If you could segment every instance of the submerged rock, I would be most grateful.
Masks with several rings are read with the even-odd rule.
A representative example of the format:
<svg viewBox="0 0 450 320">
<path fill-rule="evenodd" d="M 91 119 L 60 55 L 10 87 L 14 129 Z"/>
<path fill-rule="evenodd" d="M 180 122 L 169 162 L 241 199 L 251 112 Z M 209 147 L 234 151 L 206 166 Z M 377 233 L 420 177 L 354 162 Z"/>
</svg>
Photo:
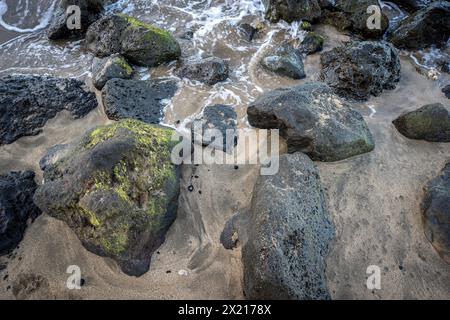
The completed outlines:
<svg viewBox="0 0 450 320">
<path fill-rule="evenodd" d="M 148 270 L 152 253 L 163 243 L 165 233 L 176 217 L 179 188 L 179 168 L 172 163 L 170 157 L 172 147 L 176 144 L 171 139 L 173 130 L 165 127 L 148 125 L 135 120 L 124 120 L 117 123 L 91 130 L 84 135 L 80 142 L 73 146 L 73 150 L 44 171 L 45 182 L 36 192 L 34 199 L 36 203 L 43 211 L 51 216 L 66 222 L 73 230 L 87 249 L 99 255 L 113 258 L 127 275 L 140 276 Z"/>
<path fill-rule="evenodd" d="M 211 57 L 196 61 L 187 63 L 176 71 L 177 75 L 181 78 L 186 78 L 192 80 L 198 81 L 204 83 L 208 85 L 213 85 L 219 82 L 225 81 L 229 75 L 229 67 L 227 62 L 220 58 L 216 57 Z"/>
<path fill-rule="evenodd" d="M 421 49 L 432 45 L 443 46 L 446 44 L 450 36 L 450 2 L 446 1 L 436 1 L 422 9 L 400 23 L 400 24 L 392 33 L 389 37 L 389 41 L 393 43 L 396 47 L 404 49 Z"/>
<path fill-rule="evenodd" d="M 239 25 L 239 30 L 243 36 L 246 41 L 251 42 L 254 38 L 258 30 L 248 23 L 243 23 Z"/>
<path fill-rule="evenodd" d="M 156 124 L 160 122 L 163 116 L 163 109 L 170 103 L 170 99 L 174 96 L 178 88 L 176 81 L 169 79 L 160 78 L 162 79 L 146 80 L 147 81 L 138 80 L 112 79 L 107 82 L 102 91 L 102 99 L 106 115 L 112 120 L 118 120 L 128 118 L 136 119 L 151 124 Z"/>
<path fill-rule="evenodd" d="M 308 300 L 331 299 L 327 287 L 325 268 L 325 259 L 328 252 L 328 247 L 335 234 L 334 227 L 330 219 L 318 171 L 311 160 L 301 152 L 290 155 L 281 155 L 278 175 L 260 176 L 255 186 L 250 210 L 248 240 L 242 248 L 242 258 L 244 269 L 244 292 L 247 299 L 293 299 Z"/>
<path fill-rule="evenodd" d="M 450 263 L 450 163 L 448 163 L 440 175 L 432 180 L 425 189 L 425 196 L 422 205 L 422 219 L 426 236 L 436 250 L 445 262 Z"/>
<path fill-rule="evenodd" d="M 320 82 L 295 86 L 290 88 L 278 89 L 264 94 L 249 106 L 247 111 L 249 124 L 258 128 L 271 129 L 280 129 L 280 135 L 287 140 L 288 150 L 291 153 L 299 151 L 306 153 L 314 160 L 325 161 L 337 161 L 371 151 L 374 147 L 374 141 L 366 123 L 360 113 L 350 107 L 348 103 L 334 94 L 331 88 Z"/>
<path fill-rule="evenodd" d="M 261 60 L 260 64 L 266 69 L 280 75 L 289 77 L 295 79 L 301 79 L 306 77 L 302 57 L 299 51 L 289 44 L 284 44 L 273 51 L 269 53 Z"/>
<path fill-rule="evenodd" d="M 385 89 L 394 89 L 400 78 L 400 60 L 397 51 L 391 44 L 384 42 L 362 41 L 349 43 L 322 54 L 321 59 L 322 66 L 321 79 L 333 88 L 339 94 L 346 97 L 361 100 L 367 100 L 371 95 L 378 96 Z"/>
<path fill-rule="evenodd" d="M 197 136 L 194 131 L 194 140 L 200 143 L 204 146 L 209 146 L 216 149 L 223 150 L 224 152 L 231 151 L 233 147 L 237 145 L 237 115 L 233 107 L 225 105 L 213 105 L 205 107 L 201 119 L 197 120 L 202 122 L 202 129 L 201 136 Z M 208 130 L 218 130 L 222 136 L 222 140 L 215 140 L 219 138 L 215 136 L 209 136 Z M 227 137 L 227 131 L 230 131 L 230 138 Z"/>
<path fill-rule="evenodd" d="M 47 35 L 50 40 L 67 40 L 72 39 L 74 40 L 83 38 L 89 26 L 100 18 L 105 0 L 61 0 L 55 12 L 54 16 L 47 32 Z M 69 6 L 78 6 L 80 9 L 80 29 L 72 27 L 72 21 L 67 19 L 76 13 L 72 11 L 68 11 Z M 73 29 L 69 29 L 68 22 L 71 27 Z"/>
<path fill-rule="evenodd" d="M 411 139 L 415 139 L 424 140 L 432 142 L 450 142 L 450 106 L 446 106 L 440 103 L 436 103 L 434 104 L 426 105 L 414 111 L 403 114 L 393 122 L 398 131 L 403 135 Z"/>
<path fill-rule="evenodd" d="M 128 63 L 125 58 L 120 55 L 113 55 L 106 58 L 94 58 L 92 69 L 93 79 L 93 83 L 94 87 L 100 90 L 105 86 L 106 82 L 114 78 L 129 79 L 131 78 L 133 73 L 133 69 Z"/>
<path fill-rule="evenodd" d="M 292 22 L 297 20 L 301 20 L 314 21 L 321 17 L 321 8 L 317 0 L 263 0 L 263 3 L 266 10 L 266 18 L 273 22 L 278 22 L 279 20 L 283 20 L 287 22 Z"/>
<path fill-rule="evenodd" d="M 302 41 L 300 46 L 299 49 L 300 52 L 308 55 L 313 54 L 322 50 L 323 49 L 324 39 L 323 37 L 314 32 L 308 32 L 305 36 L 303 41 Z"/>
<path fill-rule="evenodd" d="M 28 218 L 33 220 L 41 214 L 41 210 L 33 203 L 33 198 L 37 185 L 34 180 L 35 172 L 27 171 L 21 172 L 12 172 L 0 175 L 0 256 L 9 253 L 16 248 L 22 239 L 26 228 Z"/>
<path fill-rule="evenodd" d="M 48 120 L 56 116 L 58 112 L 65 110 L 69 111 L 75 120 L 82 117 L 98 106 L 95 94 L 87 91 L 84 87 L 84 83 L 75 79 L 28 75 L 14 75 L 0 78 L 0 144 L 9 144 L 24 136 L 36 135 L 41 132 L 42 128 Z"/>
<path fill-rule="evenodd" d="M 99 57 L 105 57 L 117 53 L 122 55 L 134 64 L 142 66 L 152 67 L 178 59 L 181 54 L 180 46 L 173 36 L 168 32 L 152 25 L 143 22 L 139 20 L 119 13 L 118 15 L 106 16 L 92 24 L 89 28 L 86 35 L 86 46 L 95 55 Z"/>
</svg>

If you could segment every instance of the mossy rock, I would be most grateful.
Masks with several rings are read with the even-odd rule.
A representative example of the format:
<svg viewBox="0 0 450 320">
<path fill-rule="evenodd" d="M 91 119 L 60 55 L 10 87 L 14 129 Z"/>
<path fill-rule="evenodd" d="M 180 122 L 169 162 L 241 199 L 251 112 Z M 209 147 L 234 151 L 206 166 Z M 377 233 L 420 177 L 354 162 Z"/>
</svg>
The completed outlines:
<svg viewBox="0 0 450 320">
<path fill-rule="evenodd" d="M 148 125 L 136 120 L 127 119 L 108 126 L 99 127 L 86 133 L 79 142 L 72 145 L 66 155 L 55 163 L 47 167 L 44 173 L 45 182 L 37 191 L 34 198 L 37 205 L 45 212 L 51 216 L 64 221 L 72 228 L 87 249 L 99 255 L 114 258 L 126 274 L 140 276 L 148 270 L 152 253 L 163 243 L 165 233 L 176 217 L 177 203 L 179 191 L 179 168 L 171 162 L 171 150 L 177 141 L 172 141 L 173 130 L 165 127 Z"/>
<path fill-rule="evenodd" d="M 424 140 L 432 142 L 450 142 L 450 107 L 439 103 L 434 104 L 426 105 L 414 111 L 406 113 L 394 120 L 393 123 L 399 132 L 403 135 L 411 139 Z"/>
<path fill-rule="evenodd" d="M 122 14 L 118 14 L 104 17 L 90 26 L 86 35 L 86 42 L 87 48 L 97 56 L 102 57 L 108 56 L 115 53 L 120 53 L 132 63 L 141 66 L 153 67 L 177 59 L 181 56 L 181 50 L 179 45 L 171 33 L 167 31 L 141 21 L 135 18 Z"/>
</svg>

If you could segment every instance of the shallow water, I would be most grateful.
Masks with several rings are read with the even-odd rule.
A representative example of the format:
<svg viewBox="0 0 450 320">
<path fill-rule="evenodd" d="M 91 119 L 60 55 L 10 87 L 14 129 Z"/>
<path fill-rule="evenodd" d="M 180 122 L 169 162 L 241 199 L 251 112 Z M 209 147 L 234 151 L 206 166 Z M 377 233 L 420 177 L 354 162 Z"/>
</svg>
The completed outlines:
<svg viewBox="0 0 450 320">
<path fill-rule="evenodd" d="M 436 72 L 436 60 L 449 58 L 449 48 L 438 50 L 433 48 L 422 52 L 402 52 L 402 79 L 396 89 L 354 105 L 365 117 L 374 135 L 377 146 L 374 152 L 336 163 L 317 163 L 328 194 L 330 211 L 339 232 L 328 259 L 327 271 L 330 289 L 334 298 L 450 298 L 450 267 L 441 261 L 421 232 L 419 208 L 423 185 L 440 170 L 450 158 L 450 147 L 446 144 L 435 144 L 408 140 L 397 133 L 390 122 L 403 112 L 430 103 L 448 101 L 439 89 L 449 78 Z M 184 166 L 178 217 L 158 254 L 154 255 L 150 271 L 138 279 L 123 275 L 114 264 L 85 250 L 76 237 L 64 224 L 44 215 L 30 227 L 18 253 L 24 259 L 9 262 L 10 278 L 21 273 L 39 273 L 49 280 L 51 289 L 40 297 L 88 298 L 242 298 L 242 267 L 240 263 L 240 248 L 229 252 L 220 245 L 219 238 L 226 221 L 236 212 L 245 211 L 251 198 L 253 186 L 259 174 L 257 166 L 202 166 Z M 215 55 L 229 61 L 231 73 L 228 81 L 210 87 L 185 80 L 180 81 L 180 89 L 167 107 L 164 123 L 182 129 L 208 105 L 216 103 L 233 105 L 238 114 L 238 127 L 247 128 L 246 106 L 262 93 L 275 88 L 317 80 L 320 72 L 320 54 L 305 57 L 306 79 L 296 81 L 278 77 L 263 71 L 258 66 L 259 58 L 268 50 L 286 40 L 302 39 L 304 33 L 298 29 L 298 23 L 268 25 L 251 44 L 244 40 L 237 27 L 240 22 L 263 21 L 263 8 L 259 0 L 183 0 L 121 0 L 107 8 L 111 12 L 123 12 L 170 30 L 175 34 L 191 29 L 195 32 L 192 41 L 180 40 L 185 60 Z M 55 0 L 0 0 L 0 76 L 15 73 L 35 73 L 84 79 L 89 84 L 92 56 L 83 50 L 83 41 L 68 43 L 50 43 L 44 35 Z M 10 145 L 0 147 L 0 172 L 28 169 L 36 170 L 38 182 L 43 176 L 37 164 L 47 148 L 58 143 L 66 143 L 79 136 L 88 129 L 109 122 L 100 106 L 86 117 L 75 121 L 64 112 L 48 122 L 40 135 L 22 138 Z M 75 294 L 65 289 L 66 269 L 69 264 L 78 264 L 89 283 L 81 292 Z M 365 269 L 370 263 L 383 266 L 386 286 L 381 291 L 373 293 L 365 288 Z M 349 35 L 341 34 L 329 26 L 315 26 L 316 31 L 325 36 L 325 51 L 349 40 Z M 136 77 L 144 79 L 166 76 L 173 77 L 176 63 L 154 69 L 140 68 Z M 400 21 L 406 14 L 388 6 L 383 9 Z M 0 296 L 12 298 L 12 294 L 0 288 Z M 187 191 L 190 185 L 194 186 L 194 192 Z"/>
</svg>

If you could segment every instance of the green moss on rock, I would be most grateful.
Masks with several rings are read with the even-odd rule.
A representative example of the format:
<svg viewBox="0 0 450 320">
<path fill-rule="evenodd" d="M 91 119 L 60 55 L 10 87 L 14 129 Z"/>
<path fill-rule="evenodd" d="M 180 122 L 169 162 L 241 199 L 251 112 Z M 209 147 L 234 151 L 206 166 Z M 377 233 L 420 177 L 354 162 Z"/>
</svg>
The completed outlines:
<svg viewBox="0 0 450 320">
<path fill-rule="evenodd" d="M 36 193 L 35 200 L 39 207 L 52 216 L 67 222 L 88 249 L 98 254 L 115 259 L 126 273 L 137 276 L 148 270 L 151 254 L 162 242 L 166 231 L 175 218 L 179 188 L 179 169 L 171 161 L 171 150 L 177 141 L 172 141 L 173 129 L 151 125 L 135 120 L 128 119 L 109 125 L 96 128 L 88 132 L 65 158 L 58 161 L 52 168 L 51 172 L 45 172 L 46 181 Z"/>
</svg>

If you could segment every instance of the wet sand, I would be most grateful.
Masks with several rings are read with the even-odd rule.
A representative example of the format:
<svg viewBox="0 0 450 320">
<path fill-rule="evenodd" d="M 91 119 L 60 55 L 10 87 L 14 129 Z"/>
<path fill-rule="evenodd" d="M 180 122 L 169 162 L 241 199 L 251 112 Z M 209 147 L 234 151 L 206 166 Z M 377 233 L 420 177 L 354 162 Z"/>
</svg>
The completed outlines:
<svg viewBox="0 0 450 320">
<path fill-rule="evenodd" d="M 376 147 L 373 152 L 336 163 L 317 163 L 326 189 L 329 209 L 336 226 L 337 236 L 327 260 L 328 285 L 333 299 L 450 299 L 450 266 L 442 261 L 424 236 L 420 219 L 420 204 L 423 194 L 422 188 L 450 159 L 450 145 L 409 140 L 399 134 L 390 122 L 403 112 L 415 109 L 427 103 L 448 102 L 440 90 L 438 81 L 433 81 L 418 73 L 408 57 L 402 57 L 402 79 L 395 90 L 387 91 L 365 103 L 355 103 L 354 107 L 364 115 L 375 138 Z M 0 258 L 0 262 L 8 261 L 7 269 L 0 271 L 0 298 L 11 299 L 242 299 L 242 271 L 240 247 L 226 251 L 218 240 L 226 222 L 237 212 L 246 212 L 260 168 L 255 165 L 240 165 L 237 169 L 232 165 L 185 165 L 183 169 L 178 216 L 168 233 L 165 242 L 153 257 L 149 272 L 138 278 L 125 276 L 113 261 L 88 252 L 66 224 L 44 214 L 30 225 L 20 246 L 11 257 Z M 247 127 L 246 106 L 263 92 L 279 87 L 317 80 L 320 72 L 320 54 L 305 58 L 306 79 L 297 81 L 277 77 L 259 69 L 258 60 L 266 50 L 278 45 L 292 32 L 277 26 L 264 32 L 252 43 L 244 43 L 234 27 L 225 24 L 216 27 L 221 41 L 204 42 L 200 39 L 195 40 L 191 51 L 205 50 L 229 61 L 232 73 L 228 82 L 209 87 L 181 81 L 179 91 L 166 111 L 165 124 L 175 125 L 181 130 L 207 105 L 215 103 L 233 104 L 238 114 L 238 127 Z M 78 44 L 68 47 L 49 44 L 42 33 L 36 33 L 1 49 L 0 74 L 8 74 L 20 70 L 31 73 L 45 73 L 89 79 L 91 57 L 83 52 Z M 101 106 L 85 117 L 74 122 L 65 112 L 49 121 L 39 136 L 21 138 L 12 144 L 0 147 L 0 172 L 31 169 L 37 173 L 37 183 L 43 181 L 38 162 L 48 148 L 57 143 L 68 143 L 89 129 L 108 122 Z M 317 26 L 317 30 L 326 37 L 325 52 L 350 38 L 328 26 Z M 143 12 L 144 20 L 149 21 L 157 15 L 167 17 L 167 21 L 154 20 L 162 26 L 178 16 L 176 26 L 180 25 L 185 15 L 163 6 L 156 12 Z M 79 290 L 68 290 L 65 284 L 70 275 L 65 272 L 69 265 L 79 265 L 86 284 Z M 377 264 L 382 270 L 381 289 L 373 291 L 366 288 L 366 267 Z M 174 65 L 150 70 L 140 70 L 139 77 L 173 76 Z M 39 289 L 30 293 L 17 281 L 24 277 Z M 212 35 L 205 31 L 204 36 L 209 40 Z M 49 51 L 48 55 L 35 55 Z M 9 279 L 1 281 L 7 273 Z"/>
</svg>

